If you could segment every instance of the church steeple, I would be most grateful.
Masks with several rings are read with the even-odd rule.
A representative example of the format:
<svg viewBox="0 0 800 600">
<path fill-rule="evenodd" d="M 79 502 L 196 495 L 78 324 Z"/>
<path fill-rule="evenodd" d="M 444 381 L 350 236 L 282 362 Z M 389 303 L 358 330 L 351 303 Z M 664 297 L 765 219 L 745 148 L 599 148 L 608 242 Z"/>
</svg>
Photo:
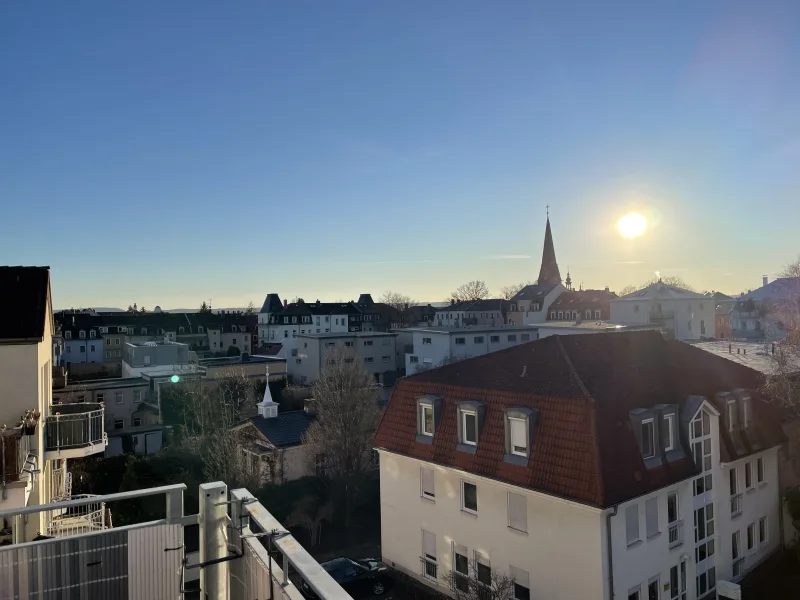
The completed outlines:
<svg viewBox="0 0 800 600">
<path fill-rule="evenodd" d="M 539 285 L 549 284 L 550 285 L 557 285 L 561 283 L 561 278 L 556 259 L 550 223 L 548 214 L 546 225 L 545 237 L 542 257 L 542 261 L 538 281 Z"/>
</svg>

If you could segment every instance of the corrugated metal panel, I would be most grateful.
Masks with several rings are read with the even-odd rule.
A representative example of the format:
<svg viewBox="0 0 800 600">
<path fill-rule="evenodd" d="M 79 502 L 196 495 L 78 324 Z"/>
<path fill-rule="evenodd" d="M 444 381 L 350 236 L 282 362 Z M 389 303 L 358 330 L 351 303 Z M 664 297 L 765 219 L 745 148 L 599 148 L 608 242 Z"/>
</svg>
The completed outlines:
<svg viewBox="0 0 800 600">
<path fill-rule="evenodd" d="M 258 538 L 244 538 L 244 556 L 240 559 L 229 562 L 230 576 L 230 594 L 231 600 L 270 600 L 269 587 L 269 571 L 264 561 L 260 559 L 257 553 L 259 546 L 262 554 L 266 553 Z M 241 542 L 237 530 L 231 529 L 231 544 L 238 546 Z M 273 588 L 279 592 L 282 588 L 276 583 Z"/>
<path fill-rule="evenodd" d="M 158 525 L 129 531 L 127 563 L 130 595 L 132 599 L 172 600 L 181 599 L 183 547 L 183 529 L 181 525 Z"/>
</svg>

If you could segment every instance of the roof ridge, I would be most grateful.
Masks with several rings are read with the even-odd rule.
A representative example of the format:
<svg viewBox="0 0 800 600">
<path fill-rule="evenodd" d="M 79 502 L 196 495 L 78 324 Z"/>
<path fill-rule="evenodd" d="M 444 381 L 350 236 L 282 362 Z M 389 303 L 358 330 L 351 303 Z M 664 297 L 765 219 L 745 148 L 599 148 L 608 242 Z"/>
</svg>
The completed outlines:
<svg viewBox="0 0 800 600">
<path fill-rule="evenodd" d="M 571 373 L 589 402 L 591 427 L 593 434 L 592 444 L 594 448 L 594 462 L 598 488 L 596 492 L 599 496 L 599 506 L 605 506 L 606 494 L 602 467 L 601 452 L 599 441 L 599 432 L 597 424 L 596 401 L 589 392 L 579 375 L 561 340 L 562 336 L 556 335 L 558 346 L 567 365 Z"/>
</svg>

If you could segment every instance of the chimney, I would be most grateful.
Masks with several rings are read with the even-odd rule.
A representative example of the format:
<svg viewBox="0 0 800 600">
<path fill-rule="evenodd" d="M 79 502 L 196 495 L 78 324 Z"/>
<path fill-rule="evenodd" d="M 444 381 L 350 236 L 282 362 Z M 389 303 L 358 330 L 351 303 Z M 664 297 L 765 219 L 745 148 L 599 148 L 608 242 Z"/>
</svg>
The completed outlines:
<svg viewBox="0 0 800 600">
<path fill-rule="evenodd" d="M 286 308 L 287 306 L 287 299 L 284 299 L 283 302 L 283 307 Z"/>
<path fill-rule="evenodd" d="M 610 291 L 609 286 L 606 286 L 605 288 L 605 292 L 609 292 Z"/>
<path fill-rule="evenodd" d="M 768 284 L 768 277 L 767 275 L 763 275 L 762 278 L 762 285 L 765 286 Z"/>
</svg>

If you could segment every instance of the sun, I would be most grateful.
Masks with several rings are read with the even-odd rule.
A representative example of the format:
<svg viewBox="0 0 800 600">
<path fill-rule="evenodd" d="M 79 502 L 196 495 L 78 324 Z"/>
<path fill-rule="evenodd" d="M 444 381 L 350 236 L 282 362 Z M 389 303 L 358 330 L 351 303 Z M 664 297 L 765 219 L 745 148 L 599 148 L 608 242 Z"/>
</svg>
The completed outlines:
<svg viewBox="0 0 800 600">
<path fill-rule="evenodd" d="M 630 239 L 641 236 L 645 233 L 647 226 L 647 221 L 644 216 L 636 212 L 630 212 L 619 219 L 617 223 L 617 229 L 622 236 Z"/>
</svg>

